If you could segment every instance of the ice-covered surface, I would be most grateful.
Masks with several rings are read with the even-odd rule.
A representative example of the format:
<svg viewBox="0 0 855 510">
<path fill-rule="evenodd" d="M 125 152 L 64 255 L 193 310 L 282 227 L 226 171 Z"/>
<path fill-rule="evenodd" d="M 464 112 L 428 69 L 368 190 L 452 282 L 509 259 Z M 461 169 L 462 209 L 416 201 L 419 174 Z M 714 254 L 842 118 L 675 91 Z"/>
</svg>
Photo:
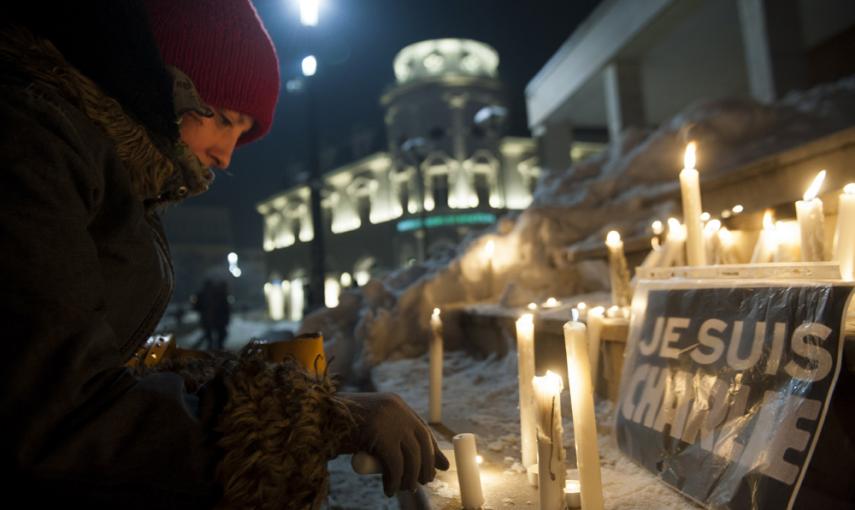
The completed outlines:
<svg viewBox="0 0 855 510">
<path fill-rule="evenodd" d="M 488 508 L 537 508 L 538 491 L 529 486 L 519 460 L 519 424 L 517 384 L 517 362 L 513 353 L 503 358 L 473 359 L 459 352 L 452 352 L 445 357 L 443 385 L 443 423 L 455 433 L 472 432 L 477 434 L 479 452 L 485 459 L 482 469 L 482 481 Z M 620 454 L 609 433 L 613 407 L 607 400 L 597 406 L 600 434 L 599 440 L 605 507 L 610 510 L 632 509 L 636 510 L 693 509 L 699 508 Z M 372 378 L 380 390 L 396 392 L 422 416 L 427 416 L 428 361 L 426 356 L 416 358 L 385 362 L 372 369 Z M 437 480 L 427 486 L 434 509 L 459 509 L 458 482 L 454 470 L 439 475 Z M 575 467 L 571 413 L 566 390 L 562 395 L 562 412 L 565 430 L 564 443 L 567 450 L 567 468 Z M 439 435 L 441 448 L 450 448 L 447 439 Z"/>
<path fill-rule="evenodd" d="M 855 117 L 855 76 L 810 90 L 791 94 L 775 105 L 763 105 L 747 99 L 723 99 L 693 104 L 654 131 L 630 129 L 623 134 L 621 146 L 567 168 L 543 168 L 532 205 L 521 213 L 505 216 L 490 233 L 465 240 L 451 260 L 434 260 L 425 265 L 407 268 L 380 281 L 374 280 L 359 290 L 347 290 L 338 308 L 314 313 L 303 322 L 301 329 L 324 331 L 335 359 L 333 370 L 345 376 L 363 380 L 372 367 L 382 362 L 424 354 L 430 333 L 429 316 L 433 307 L 483 301 L 497 302 L 509 307 L 520 307 L 531 301 L 541 302 L 548 296 L 566 298 L 609 288 L 606 262 L 595 260 L 576 261 L 567 256 L 576 249 L 601 245 L 606 231 L 616 228 L 628 239 L 644 232 L 653 219 L 661 219 L 679 211 L 677 175 L 686 141 L 693 138 L 702 148 L 697 165 L 709 176 L 726 174 L 756 160 L 853 125 Z M 484 249 L 489 239 L 495 242 L 495 256 L 488 266 Z"/>
</svg>

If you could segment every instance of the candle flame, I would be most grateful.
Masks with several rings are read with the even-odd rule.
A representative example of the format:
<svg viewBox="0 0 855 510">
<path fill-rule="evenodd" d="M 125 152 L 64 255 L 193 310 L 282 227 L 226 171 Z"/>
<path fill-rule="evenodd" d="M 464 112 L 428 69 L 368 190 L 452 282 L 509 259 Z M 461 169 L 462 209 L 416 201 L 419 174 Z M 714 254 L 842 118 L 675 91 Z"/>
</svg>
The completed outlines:
<svg viewBox="0 0 855 510">
<path fill-rule="evenodd" d="M 571 308 L 571 320 L 574 322 L 578 322 L 580 314 L 578 309 L 577 308 L 573 308 L 572 310 Z"/>
<path fill-rule="evenodd" d="M 533 311 L 537 309 L 537 304 L 533 302 L 532 302 L 527 305 L 527 307 L 528 309 Z"/>
<path fill-rule="evenodd" d="M 614 245 L 621 242 L 621 237 L 619 232 L 612 230 L 607 233 L 606 240 L 606 245 Z"/>
<path fill-rule="evenodd" d="M 707 235 L 712 235 L 719 231 L 722 227 L 721 221 L 717 219 L 709 221 L 705 226 L 704 230 Z"/>
<path fill-rule="evenodd" d="M 825 178 L 826 174 L 826 170 L 821 170 L 817 175 L 810 186 L 802 197 L 806 201 L 813 200 L 817 196 Z"/>
<path fill-rule="evenodd" d="M 771 210 L 765 210 L 763 217 L 763 230 L 773 230 L 774 226 L 773 214 Z"/>
<path fill-rule="evenodd" d="M 605 308 L 602 306 L 598 306 L 593 308 L 589 311 L 589 316 L 597 316 L 601 317 L 604 316 L 605 312 Z"/>
<path fill-rule="evenodd" d="M 703 212 L 702 214 L 701 212 L 700 218 L 702 222 L 707 222 L 711 220 L 711 214 L 708 212 Z"/>
<path fill-rule="evenodd" d="M 517 326 L 522 327 L 533 328 L 533 315 L 530 313 L 524 313 L 516 322 Z"/>
<path fill-rule="evenodd" d="M 733 214 L 739 214 L 743 212 L 744 210 L 744 206 L 740 204 L 737 204 L 733 206 L 731 210 Z"/>
<path fill-rule="evenodd" d="M 606 316 L 610 318 L 616 318 L 622 315 L 622 311 L 620 307 L 616 305 L 612 305 L 606 312 Z"/>
<path fill-rule="evenodd" d="M 777 239 L 780 243 L 793 244 L 798 244 L 800 241 L 800 228 L 798 222 L 794 221 L 777 221 L 775 224 L 775 230 Z"/>
<path fill-rule="evenodd" d="M 553 297 L 549 297 L 544 304 L 544 307 L 555 307 L 559 305 L 559 303 L 557 299 Z"/>
<path fill-rule="evenodd" d="M 684 155 L 684 168 L 689 169 L 694 169 L 696 164 L 696 143 L 692 140 L 686 147 Z"/>
<path fill-rule="evenodd" d="M 481 464 L 482 464 L 484 460 L 482 456 L 480 455 L 476 455 L 475 458 L 476 463 L 480 465 Z"/>
<path fill-rule="evenodd" d="M 534 376 L 532 380 L 533 381 L 533 385 L 541 394 L 550 395 L 556 395 L 560 393 L 563 388 L 563 381 L 561 377 L 548 369 L 544 376 Z"/>
<path fill-rule="evenodd" d="M 855 183 L 850 183 L 844 186 L 844 193 L 848 195 L 855 195 Z"/>
<path fill-rule="evenodd" d="M 485 249 L 484 248 L 485 254 L 488 258 L 492 258 L 494 254 L 495 248 L 495 244 L 493 240 L 490 240 L 486 242 Z"/>
<path fill-rule="evenodd" d="M 565 480 L 565 492 L 574 493 L 579 493 L 581 488 L 580 481 L 575 479 Z"/>
<path fill-rule="evenodd" d="M 721 212 L 721 217 L 726 219 L 731 217 L 733 214 L 731 210 L 727 209 L 726 209 Z"/>
<path fill-rule="evenodd" d="M 652 230 L 655 235 L 660 235 L 664 232 L 664 228 L 663 223 L 659 220 L 655 220 L 651 225 Z"/>
<path fill-rule="evenodd" d="M 432 312 L 432 318 L 435 319 L 439 319 L 440 317 L 440 309 L 438 308 L 434 308 Z"/>
<path fill-rule="evenodd" d="M 584 302 L 580 302 L 575 306 L 580 310 L 585 310 L 587 307 L 586 303 Z"/>
</svg>

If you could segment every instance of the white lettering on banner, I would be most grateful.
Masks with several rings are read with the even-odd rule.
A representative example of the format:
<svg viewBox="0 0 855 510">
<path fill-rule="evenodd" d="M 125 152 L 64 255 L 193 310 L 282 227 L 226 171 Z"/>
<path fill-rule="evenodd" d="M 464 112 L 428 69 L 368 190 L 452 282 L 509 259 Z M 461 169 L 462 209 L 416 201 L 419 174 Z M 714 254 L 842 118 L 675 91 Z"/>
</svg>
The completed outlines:
<svg viewBox="0 0 855 510">
<path fill-rule="evenodd" d="M 678 342 L 681 338 L 676 329 L 686 329 L 691 322 L 689 318 L 677 317 L 668 317 L 666 321 L 665 330 L 660 351 L 660 357 L 677 359 L 681 350 L 669 346 L 672 343 Z"/>
<path fill-rule="evenodd" d="M 815 382 L 821 380 L 828 375 L 834 363 L 831 354 L 825 349 L 821 347 L 819 343 L 826 340 L 832 331 L 829 327 L 818 323 L 801 324 L 794 332 L 791 339 L 791 347 L 794 353 L 814 363 L 815 367 L 803 367 L 794 360 L 789 361 L 784 368 L 787 374 L 794 378 L 806 381 Z M 817 339 L 812 341 L 809 339 Z"/>
<path fill-rule="evenodd" d="M 624 418 L 661 433 L 668 424 L 670 435 L 689 444 L 698 444 L 702 449 L 731 462 L 736 462 L 743 475 L 755 471 L 790 485 L 794 483 L 799 471 L 798 466 L 784 460 L 784 454 L 789 450 L 804 452 L 810 442 L 811 433 L 798 427 L 799 420 L 816 421 L 821 409 L 821 402 L 796 395 L 786 395 L 773 391 L 766 391 L 761 402 L 748 406 L 751 387 L 741 382 L 742 374 L 738 374 L 731 385 L 713 374 L 691 373 L 679 370 L 673 371 L 643 363 L 634 369 L 620 410 Z M 806 329 L 802 336 L 815 336 L 822 331 Z M 746 427 L 751 427 L 750 436 L 746 439 Z"/>
<path fill-rule="evenodd" d="M 657 349 L 662 336 L 663 326 L 665 321 L 665 317 L 658 317 L 655 322 L 653 335 L 648 343 L 641 341 L 639 343 L 639 350 L 642 355 L 649 356 L 653 354 Z"/>
<path fill-rule="evenodd" d="M 719 361 L 726 354 L 727 365 L 735 371 L 747 371 L 764 361 L 763 374 L 774 375 L 780 369 L 787 333 L 786 323 L 774 323 L 771 344 L 767 348 L 767 323 L 763 321 L 752 322 L 736 320 L 731 324 L 716 318 L 707 319 L 698 327 L 697 340 L 685 336 L 692 320 L 684 317 L 658 317 L 654 324 L 653 333 L 649 340 L 640 339 L 637 343 L 639 354 L 649 357 L 658 354 L 659 358 L 676 359 L 687 353 L 693 362 L 702 365 L 711 365 Z M 791 377 L 806 381 L 815 382 L 824 379 L 831 371 L 833 360 L 830 352 L 821 345 L 828 337 L 832 330 L 821 323 L 807 323 L 799 326 L 793 331 L 790 341 L 791 351 L 802 360 L 790 359 L 783 367 L 786 373 Z M 747 330 L 753 329 L 753 335 L 746 335 Z M 729 341 L 724 341 L 727 334 Z"/>
<path fill-rule="evenodd" d="M 725 343 L 720 337 L 711 335 L 710 330 L 714 331 L 720 334 L 724 333 L 727 327 L 727 323 L 718 319 L 709 319 L 703 322 L 699 331 L 699 341 L 701 345 L 711 348 L 710 352 L 705 354 L 698 348 L 692 350 L 690 357 L 697 363 L 703 365 L 711 364 L 718 360 L 724 351 L 725 347 Z"/>
</svg>

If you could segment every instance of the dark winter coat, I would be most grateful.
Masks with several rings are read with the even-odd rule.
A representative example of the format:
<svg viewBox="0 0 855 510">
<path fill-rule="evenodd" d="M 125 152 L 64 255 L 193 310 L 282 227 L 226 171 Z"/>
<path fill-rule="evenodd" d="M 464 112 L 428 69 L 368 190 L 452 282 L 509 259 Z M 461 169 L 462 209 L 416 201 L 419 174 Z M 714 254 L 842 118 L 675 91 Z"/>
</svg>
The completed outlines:
<svg viewBox="0 0 855 510">
<path fill-rule="evenodd" d="M 135 374 L 123 365 L 152 332 L 170 299 L 173 280 L 168 248 L 157 212 L 164 205 L 201 191 L 205 169 L 178 139 L 171 75 L 161 63 L 138 1 L 51 2 L 52 12 L 0 13 L 0 19 L 12 24 L 0 27 L 0 236 L 2 355 L 0 359 L 0 459 L 4 474 L 4 498 L 40 508 L 48 503 L 121 508 L 205 508 L 215 506 L 257 508 L 308 508 L 316 505 L 326 487 L 326 463 L 353 422 L 328 380 L 315 380 L 292 365 L 271 365 L 254 356 L 187 363 L 164 367 L 183 371 Z"/>
</svg>

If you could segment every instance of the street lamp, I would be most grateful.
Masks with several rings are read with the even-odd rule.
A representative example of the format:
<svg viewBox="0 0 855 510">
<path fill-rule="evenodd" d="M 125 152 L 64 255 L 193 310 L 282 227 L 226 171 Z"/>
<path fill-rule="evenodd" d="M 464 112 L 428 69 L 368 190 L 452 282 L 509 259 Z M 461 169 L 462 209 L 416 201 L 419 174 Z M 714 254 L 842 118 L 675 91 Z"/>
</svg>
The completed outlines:
<svg viewBox="0 0 855 510">
<path fill-rule="evenodd" d="M 419 235 L 420 241 L 418 245 L 418 250 L 420 262 L 424 263 L 427 259 L 428 247 L 428 234 L 426 222 L 426 214 L 425 205 L 426 193 L 422 165 L 428 155 L 430 148 L 428 141 L 422 137 L 415 137 L 406 140 L 401 144 L 400 149 L 402 154 L 407 162 L 415 166 L 417 181 L 417 186 L 419 197 L 419 212 L 420 224 Z"/>
<path fill-rule="evenodd" d="M 319 17 L 320 0 L 300 0 L 299 3 L 301 24 L 305 26 L 317 26 Z"/>
</svg>

